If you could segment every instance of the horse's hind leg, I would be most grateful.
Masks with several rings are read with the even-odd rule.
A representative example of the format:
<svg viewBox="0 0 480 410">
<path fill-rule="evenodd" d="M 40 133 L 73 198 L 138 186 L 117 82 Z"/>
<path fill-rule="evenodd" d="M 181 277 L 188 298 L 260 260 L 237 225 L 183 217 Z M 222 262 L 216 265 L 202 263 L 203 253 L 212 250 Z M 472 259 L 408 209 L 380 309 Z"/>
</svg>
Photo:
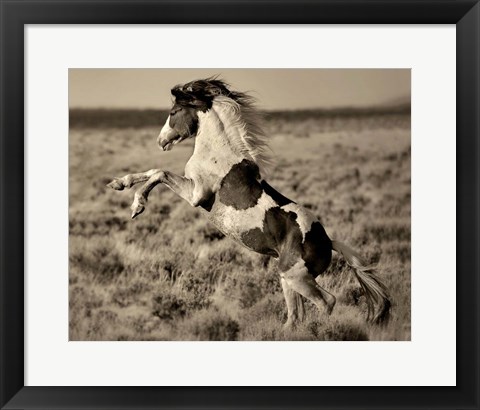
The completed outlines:
<svg viewBox="0 0 480 410">
<path fill-rule="evenodd" d="M 329 315 L 332 311 L 336 302 L 335 296 L 331 294 L 317 284 L 313 276 L 309 274 L 303 260 L 301 260 L 295 264 L 292 268 L 281 274 L 282 279 L 286 281 L 287 285 L 293 290 L 311 301 L 320 309 L 324 308 Z"/>
<path fill-rule="evenodd" d="M 145 172 L 126 175 L 120 178 L 114 178 L 107 186 L 113 189 L 118 190 L 122 190 L 125 188 L 129 188 L 138 183 L 147 181 L 154 175 L 161 171 L 158 169 L 152 169 Z"/>
<path fill-rule="evenodd" d="M 303 321 L 305 313 L 303 301 L 300 295 L 292 289 L 290 288 L 285 279 L 281 278 L 281 282 L 287 307 L 288 314 L 287 315 L 287 321 L 284 326 L 287 328 L 291 327 L 298 321 L 296 320 Z"/>
</svg>

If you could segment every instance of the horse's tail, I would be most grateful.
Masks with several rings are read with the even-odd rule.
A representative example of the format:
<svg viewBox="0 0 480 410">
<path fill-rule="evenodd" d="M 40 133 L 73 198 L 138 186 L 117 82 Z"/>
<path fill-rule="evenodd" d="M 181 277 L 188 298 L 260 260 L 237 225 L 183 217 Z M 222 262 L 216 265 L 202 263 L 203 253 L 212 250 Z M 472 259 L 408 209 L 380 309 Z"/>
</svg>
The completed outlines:
<svg viewBox="0 0 480 410">
<path fill-rule="evenodd" d="M 332 248 L 343 256 L 349 265 L 354 269 L 355 275 L 363 290 L 366 298 L 368 310 L 368 315 L 367 320 L 377 323 L 387 322 L 390 315 L 391 302 L 389 293 L 387 288 L 377 275 L 375 275 L 373 266 L 368 266 L 361 256 L 347 245 L 337 241 L 332 241 Z M 380 307 L 375 314 L 375 303 Z"/>
</svg>

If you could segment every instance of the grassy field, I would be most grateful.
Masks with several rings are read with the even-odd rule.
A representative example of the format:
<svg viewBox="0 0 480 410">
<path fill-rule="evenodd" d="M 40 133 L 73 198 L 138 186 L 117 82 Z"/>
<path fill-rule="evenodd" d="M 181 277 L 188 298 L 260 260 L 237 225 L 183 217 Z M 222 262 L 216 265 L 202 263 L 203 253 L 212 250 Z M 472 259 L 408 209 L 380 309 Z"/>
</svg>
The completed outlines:
<svg viewBox="0 0 480 410">
<path fill-rule="evenodd" d="M 286 309 L 274 260 L 252 253 L 222 235 L 192 208 L 165 187 L 156 187 L 150 196 L 146 211 L 135 220 L 130 220 L 130 207 L 134 190 L 116 192 L 105 187 L 112 177 L 161 167 L 181 174 L 193 148 L 192 142 L 184 142 L 165 154 L 156 148 L 155 139 L 162 126 L 138 128 L 95 127 L 95 122 L 78 122 L 70 131 L 70 167 L 69 318 L 70 340 L 410 340 L 410 115 L 402 113 L 393 114 L 308 116 L 297 122 L 292 115 L 271 117 L 267 124 L 277 162 L 268 179 L 269 183 L 285 195 L 311 209 L 320 219 L 330 236 L 346 242 L 378 266 L 378 272 L 390 289 L 393 300 L 392 318 L 388 325 L 382 327 L 365 324 L 366 304 L 352 273 L 343 260 L 335 255 L 328 271 L 317 281 L 337 297 L 337 304 L 331 316 L 326 316 L 306 301 L 307 319 L 295 329 L 286 331 L 282 326 L 286 318 Z"/>
</svg>

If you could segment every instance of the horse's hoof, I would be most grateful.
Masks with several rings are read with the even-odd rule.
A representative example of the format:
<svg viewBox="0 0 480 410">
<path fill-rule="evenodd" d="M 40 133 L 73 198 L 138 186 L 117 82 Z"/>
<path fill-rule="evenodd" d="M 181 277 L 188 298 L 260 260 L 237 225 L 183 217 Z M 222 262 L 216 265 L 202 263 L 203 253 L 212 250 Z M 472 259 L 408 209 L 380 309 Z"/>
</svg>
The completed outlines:
<svg viewBox="0 0 480 410">
<path fill-rule="evenodd" d="M 138 207 L 132 211 L 131 218 L 132 219 L 133 219 L 142 213 L 145 209 L 145 207 L 141 206 Z"/>
<path fill-rule="evenodd" d="M 125 186 L 121 180 L 122 179 L 116 178 L 114 178 L 111 182 L 107 184 L 108 187 L 113 189 L 121 191 L 122 190 L 126 187 Z"/>
<path fill-rule="evenodd" d="M 133 219 L 142 213 L 145 209 L 145 200 L 142 198 L 135 198 L 133 203 L 131 207 L 132 210 L 131 219 Z"/>
</svg>

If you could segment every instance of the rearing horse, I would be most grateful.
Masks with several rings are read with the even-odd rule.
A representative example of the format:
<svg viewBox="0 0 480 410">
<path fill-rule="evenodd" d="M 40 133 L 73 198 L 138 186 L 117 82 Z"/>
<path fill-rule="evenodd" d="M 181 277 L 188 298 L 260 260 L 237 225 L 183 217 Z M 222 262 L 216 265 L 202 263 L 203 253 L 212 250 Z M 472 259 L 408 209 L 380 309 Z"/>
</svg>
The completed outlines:
<svg viewBox="0 0 480 410">
<path fill-rule="evenodd" d="M 364 292 L 368 308 L 367 320 L 377 323 L 388 320 L 391 303 L 387 288 L 357 253 L 346 245 L 328 237 L 323 226 L 311 212 L 279 193 L 262 178 L 262 170 L 268 162 L 266 137 L 259 124 L 259 116 L 254 107 L 252 98 L 244 93 L 232 91 L 226 83 L 214 78 L 209 78 L 174 87 L 171 92 L 175 100 L 169 116 L 158 137 L 157 143 L 165 152 L 183 140 L 195 137 L 194 153 L 186 163 L 184 177 L 165 170 L 156 169 L 115 179 L 107 185 L 114 189 L 122 190 L 140 182 L 146 182 L 135 194 L 132 206 L 132 219 L 144 211 L 150 191 L 158 184 L 164 184 L 194 207 L 199 207 L 210 221 L 223 233 L 253 251 L 276 258 L 288 312 L 287 327 L 304 318 L 303 296 L 330 315 L 336 302 L 336 297 L 318 285 L 315 278 L 326 270 L 331 261 L 332 249 L 342 254 L 352 268 Z"/>
</svg>

